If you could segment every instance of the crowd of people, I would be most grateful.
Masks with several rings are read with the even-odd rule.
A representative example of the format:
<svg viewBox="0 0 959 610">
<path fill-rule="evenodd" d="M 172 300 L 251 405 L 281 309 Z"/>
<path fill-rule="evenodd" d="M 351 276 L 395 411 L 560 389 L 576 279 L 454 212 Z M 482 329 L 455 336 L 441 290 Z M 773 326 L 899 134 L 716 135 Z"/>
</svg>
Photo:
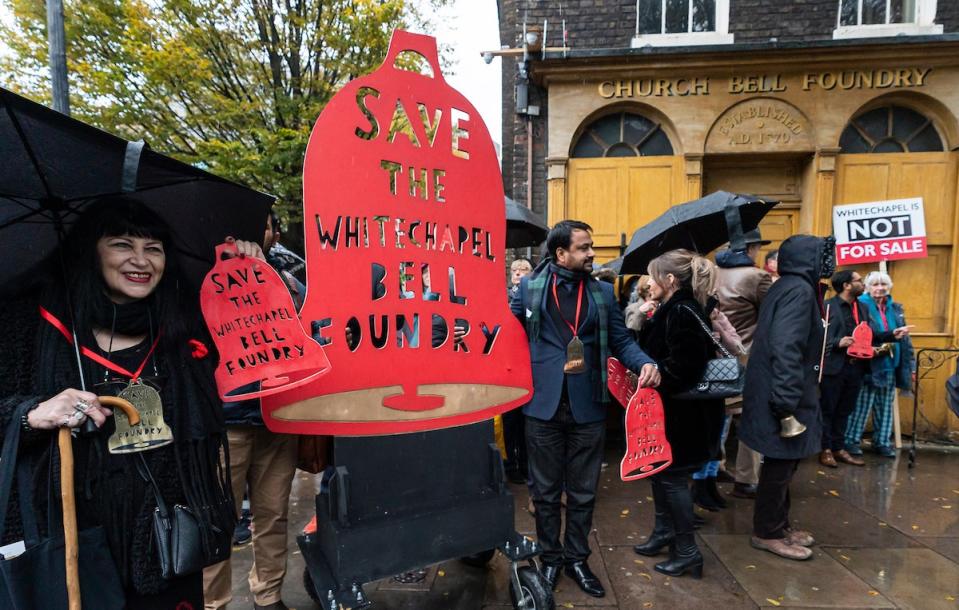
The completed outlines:
<svg viewBox="0 0 959 610">
<path fill-rule="evenodd" d="M 528 484 L 544 576 L 552 587 L 564 573 L 588 594 L 603 597 L 604 588 L 589 566 L 589 535 L 604 456 L 609 397 L 606 362 L 613 355 L 636 374 L 638 386 L 656 388 L 664 404 L 666 437 L 672 447 L 672 465 L 650 477 L 656 515 L 650 534 L 634 551 L 646 557 L 669 553 L 654 569 L 669 576 L 703 576 L 703 558 L 693 534 L 700 520 L 692 506 L 719 511 L 727 505 L 716 481 L 733 481 L 732 495 L 755 500 L 752 546 L 792 559 L 808 559 L 813 535 L 789 526 L 789 482 L 800 460 L 816 453 L 824 466 L 863 465 L 861 442 L 866 421 L 873 415 L 872 448 L 883 456 L 895 456 L 890 437 L 895 389 L 908 383 L 912 368 L 912 348 L 902 306 L 891 299 L 892 280 L 884 273 L 833 272 L 831 242 L 811 236 L 792 236 L 756 266 L 763 241 L 757 230 L 746 235 L 742 249 L 719 252 L 715 263 L 687 249 L 665 252 L 653 260 L 622 311 L 611 283 L 594 278 L 592 230 L 586 223 L 568 220 L 555 224 L 546 241 L 547 256 L 535 267 L 525 258 L 511 263 L 509 305 L 528 335 L 534 391 L 528 404 L 503 417 L 504 451 L 509 478 Z M 167 224 L 140 203 L 116 196 L 96 202 L 85 211 L 63 244 L 63 269 L 54 269 L 25 297 L 7 305 L 1 331 L 9 348 L 0 355 L 0 423 L 17 442 L 16 467 L 26 473 L 6 498 L 0 518 L 1 545 L 28 536 L 55 508 L 50 488 L 61 473 L 54 432 L 63 427 L 74 429 L 77 515 L 80 531 L 93 530 L 108 548 L 128 607 L 142 609 L 225 608 L 232 596 L 230 546 L 253 538 L 253 565 L 248 579 L 256 610 L 284 610 L 280 592 L 286 572 L 288 507 L 297 454 L 296 438 L 267 431 L 256 401 L 221 404 L 213 380 L 214 361 L 198 348 L 206 335 L 195 301 L 185 297 L 182 268 Z M 133 395 L 150 397 L 173 437 L 149 451 L 126 453 L 109 451 L 117 424 L 98 395 Z M 168 560 L 154 524 L 166 507 L 187 510 L 196 533 L 196 562 L 190 569 Z M 747 366 L 743 397 L 689 396 L 719 349 Z M 237 242 L 238 252 L 278 266 L 297 304 L 305 293 L 295 255 L 277 248 L 277 218 L 269 217 L 263 243 Z M 863 322 L 872 328 L 876 355 L 865 360 L 848 353 L 854 328 Z M 739 440 L 734 467 L 726 467 L 725 445 L 733 423 Z M 782 432 L 786 418 L 795 418 L 806 430 L 788 438 Z M 824 303 L 820 280 L 830 277 L 836 296 Z M 246 495 L 252 522 L 237 521 Z"/>
<path fill-rule="evenodd" d="M 545 259 L 534 269 L 522 259 L 512 273 L 511 306 L 529 335 L 534 388 L 533 400 L 524 407 L 531 506 L 542 549 L 543 574 L 553 588 L 563 572 L 588 594 L 601 598 L 606 592 L 589 567 L 587 535 L 591 528 L 606 427 L 605 358 L 615 356 L 637 374 L 639 387 L 656 387 L 664 406 L 666 437 L 672 449 L 673 463 L 649 477 L 655 509 L 652 532 L 633 550 L 643 556 L 668 555 L 654 569 L 667 575 L 702 577 L 703 561 L 693 532 L 703 520 L 693 511 L 694 504 L 715 512 L 728 506 L 716 483 L 721 478 L 734 484 L 731 495 L 754 500 L 752 546 L 795 561 L 812 557 L 813 534 L 791 527 L 789 484 L 801 460 L 816 453 L 824 466 L 863 465 L 861 439 L 869 414 L 873 417 L 872 450 L 892 458 L 891 420 L 895 388 L 907 386 L 912 373 L 912 349 L 902 307 L 888 296 L 893 283 L 886 273 L 873 272 L 863 282 L 856 271 L 835 271 L 834 241 L 807 235 L 792 236 L 766 255 L 762 269 L 757 263 L 762 247 L 771 243 L 756 230 L 746 233 L 737 248 L 722 250 L 713 261 L 688 250 L 672 250 L 650 261 L 647 275 L 633 284 L 629 301 L 622 313 L 602 270 L 593 268 L 592 229 L 585 223 L 569 220 L 557 223 L 548 234 Z M 737 357 L 746 369 L 742 396 L 721 398 L 689 391 L 701 381 L 709 362 L 720 353 Z M 853 330 L 862 323 L 872 329 L 872 357 L 848 350 L 854 343 Z M 739 438 L 734 467 L 726 469 L 725 449 L 732 422 Z M 829 280 L 837 295 L 825 302 L 824 280 Z M 560 536 L 565 506 L 565 535 Z"/>
</svg>

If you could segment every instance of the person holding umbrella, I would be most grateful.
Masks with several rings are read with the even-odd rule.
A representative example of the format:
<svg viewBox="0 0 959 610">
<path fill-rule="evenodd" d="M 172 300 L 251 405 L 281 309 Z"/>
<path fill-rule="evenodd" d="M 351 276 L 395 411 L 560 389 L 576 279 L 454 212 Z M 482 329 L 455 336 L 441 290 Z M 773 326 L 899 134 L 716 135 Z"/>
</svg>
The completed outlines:
<svg viewBox="0 0 959 610">
<path fill-rule="evenodd" d="M 660 303 L 651 319 L 644 323 L 639 333 L 639 345 L 658 363 L 662 378 L 659 390 L 663 400 L 666 436 L 672 448 L 673 462 L 668 468 L 650 477 L 655 507 L 655 526 L 646 542 L 633 548 L 637 554 L 653 557 L 669 546 L 670 558 L 653 566 L 657 571 L 670 576 L 680 576 L 689 571 L 696 579 L 702 577 L 703 557 L 695 543 L 693 503 L 687 480 L 717 453 L 724 417 L 723 399 L 697 400 L 676 399 L 675 394 L 692 387 L 700 380 L 716 348 L 704 308 L 715 286 L 715 269 L 710 261 L 690 251 L 679 249 L 662 254 L 648 263 L 650 298 Z"/>
<path fill-rule="evenodd" d="M 54 260 L 42 286 L 6 304 L 0 328 L 7 346 L 0 355 L 0 425 L 20 427 L 20 459 L 35 464 L 36 480 L 46 479 L 48 471 L 58 478 L 59 462 L 50 450 L 53 432 L 63 426 L 78 428 L 91 419 L 97 428 L 74 437 L 73 452 L 76 458 L 76 510 L 80 529 L 102 526 L 129 608 L 172 610 L 203 605 L 201 572 L 165 575 L 154 530 L 154 514 L 161 500 L 168 506 L 188 507 L 194 516 L 205 562 L 218 561 L 229 549 L 235 518 L 228 474 L 222 408 L 213 383 L 214 358 L 208 356 L 196 296 L 188 293 L 169 227 L 147 206 L 122 196 L 98 200 L 85 208 Z M 149 433 L 130 442 L 130 429 L 107 417 L 111 414 L 97 399 L 97 394 L 125 396 L 152 425 Z M 43 492 L 32 497 L 35 514 L 44 515 L 50 508 Z M 20 519 L 17 502 L 8 501 L 12 529 L 15 535 Z M 263 257 L 257 245 L 238 241 L 244 255 Z M 19 420 L 11 421 L 11 415 L 25 404 L 30 408 Z M 82 375 L 89 391 L 80 391 Z"/>
</svg>

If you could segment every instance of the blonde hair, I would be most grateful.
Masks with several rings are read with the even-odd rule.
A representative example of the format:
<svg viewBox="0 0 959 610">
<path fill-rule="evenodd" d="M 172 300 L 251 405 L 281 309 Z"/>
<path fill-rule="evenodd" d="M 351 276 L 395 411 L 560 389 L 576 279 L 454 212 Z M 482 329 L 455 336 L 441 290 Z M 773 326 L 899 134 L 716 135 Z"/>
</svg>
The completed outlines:
<svg viewBox="0 0 959 610">
<path fill-rule="evenodd" d="M 649 275 L 663 288 L 671 287 L 667 277 L 671 273 L 679 284 L 675 288 L 683 287 L 691 289 L 697 301 L 705 308 L 707 299 L 715 292 L 716 276 L 715 265 L 707 259 L 691 251 L 683 249 L 677 249 L 665 253 L 652 260 L 648 266 Z"/>
</svg>

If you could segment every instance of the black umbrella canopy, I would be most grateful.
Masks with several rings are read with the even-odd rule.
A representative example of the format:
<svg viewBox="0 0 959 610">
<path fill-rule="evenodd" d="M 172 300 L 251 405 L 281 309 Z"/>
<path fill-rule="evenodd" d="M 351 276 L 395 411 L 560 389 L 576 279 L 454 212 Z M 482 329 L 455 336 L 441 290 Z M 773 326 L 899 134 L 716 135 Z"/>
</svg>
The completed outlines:
<svg viewBox="0 0 959 610">
<path fill-rule="evenodd" d="M 229 235 L 259 243 L 263 238 L 265 222 L 274 198 L 155 152 L 140 143 L 130 142 L 0 88 L 0 221 L 0 244 L 5 262 L 0 271 L 0 289 L 6 293 L 14 291 L 19 279 L 27 277 L 56 249 L 62 232 L 67 232 L 85 206 L 98 197 L 123 194 L 150 206 L 172 227 L 178 251 L 182 254 L 189 277 L 198 284 L 214 261 L 214 246 Z"/>
<path fill-rule="evenodd" d="M 506 248 L 516 248 L 536 246 L 545 240 L 550 229 L 536 214 L 526 207 L 505 196 L 507 228 L 506 243 Z"/>
<path fill-rule="evenodd" d="M 623 256 L 621 274 L 645 274 L 650 261 L 661 254 L 674 249 L 684 248 L 703 254 L 710 252 L 730 240 L 730 229 L 727 225 L 727 208 L 735 208 L 741 223 L 740 231 L 743 233 L 757 228 L 761 220 L 779 201 L 765 200 L 753 196 L 718 191 L 699 199 L 671 207 L 662 215 L 635 231 Z"/>
</svg>

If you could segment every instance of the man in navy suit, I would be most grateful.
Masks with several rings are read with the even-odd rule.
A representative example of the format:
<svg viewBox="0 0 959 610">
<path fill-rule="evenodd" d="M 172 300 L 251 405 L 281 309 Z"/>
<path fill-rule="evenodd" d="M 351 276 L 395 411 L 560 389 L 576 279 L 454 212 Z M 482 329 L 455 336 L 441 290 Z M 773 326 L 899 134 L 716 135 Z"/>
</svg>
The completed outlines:
<svg viewBox="0 0 959 610">
<path fill-rule="evenodd" d="M 639 348 L 626 328 L 611 286 L 591 278 L 594 254 L 590 226 L 580 221 L 564 220 L 555 225 L 547 237 L 548 258 L 531 274 L 523 278 L 510 308 L 525 326 L 529 339 L 534 389 L 532 400 L 524 407 L 529 468 L 533 485 L 537 538 L 543 550 L 544 575 L 554 589 L 561 567 L 586 593 L 599 598 L 606 593 L 586 562 L 590 553 L 588 539 L 604 450 L 606 407 L 609 397 L 606 385 L 606 359 L 615 355 L 630 369 L 639 373 L 640 386 L 657 386 L 660 378 L 656 363 Z M 561 542 L 561 494 L 566 491 L 566 538 Z"/>
</svg>

